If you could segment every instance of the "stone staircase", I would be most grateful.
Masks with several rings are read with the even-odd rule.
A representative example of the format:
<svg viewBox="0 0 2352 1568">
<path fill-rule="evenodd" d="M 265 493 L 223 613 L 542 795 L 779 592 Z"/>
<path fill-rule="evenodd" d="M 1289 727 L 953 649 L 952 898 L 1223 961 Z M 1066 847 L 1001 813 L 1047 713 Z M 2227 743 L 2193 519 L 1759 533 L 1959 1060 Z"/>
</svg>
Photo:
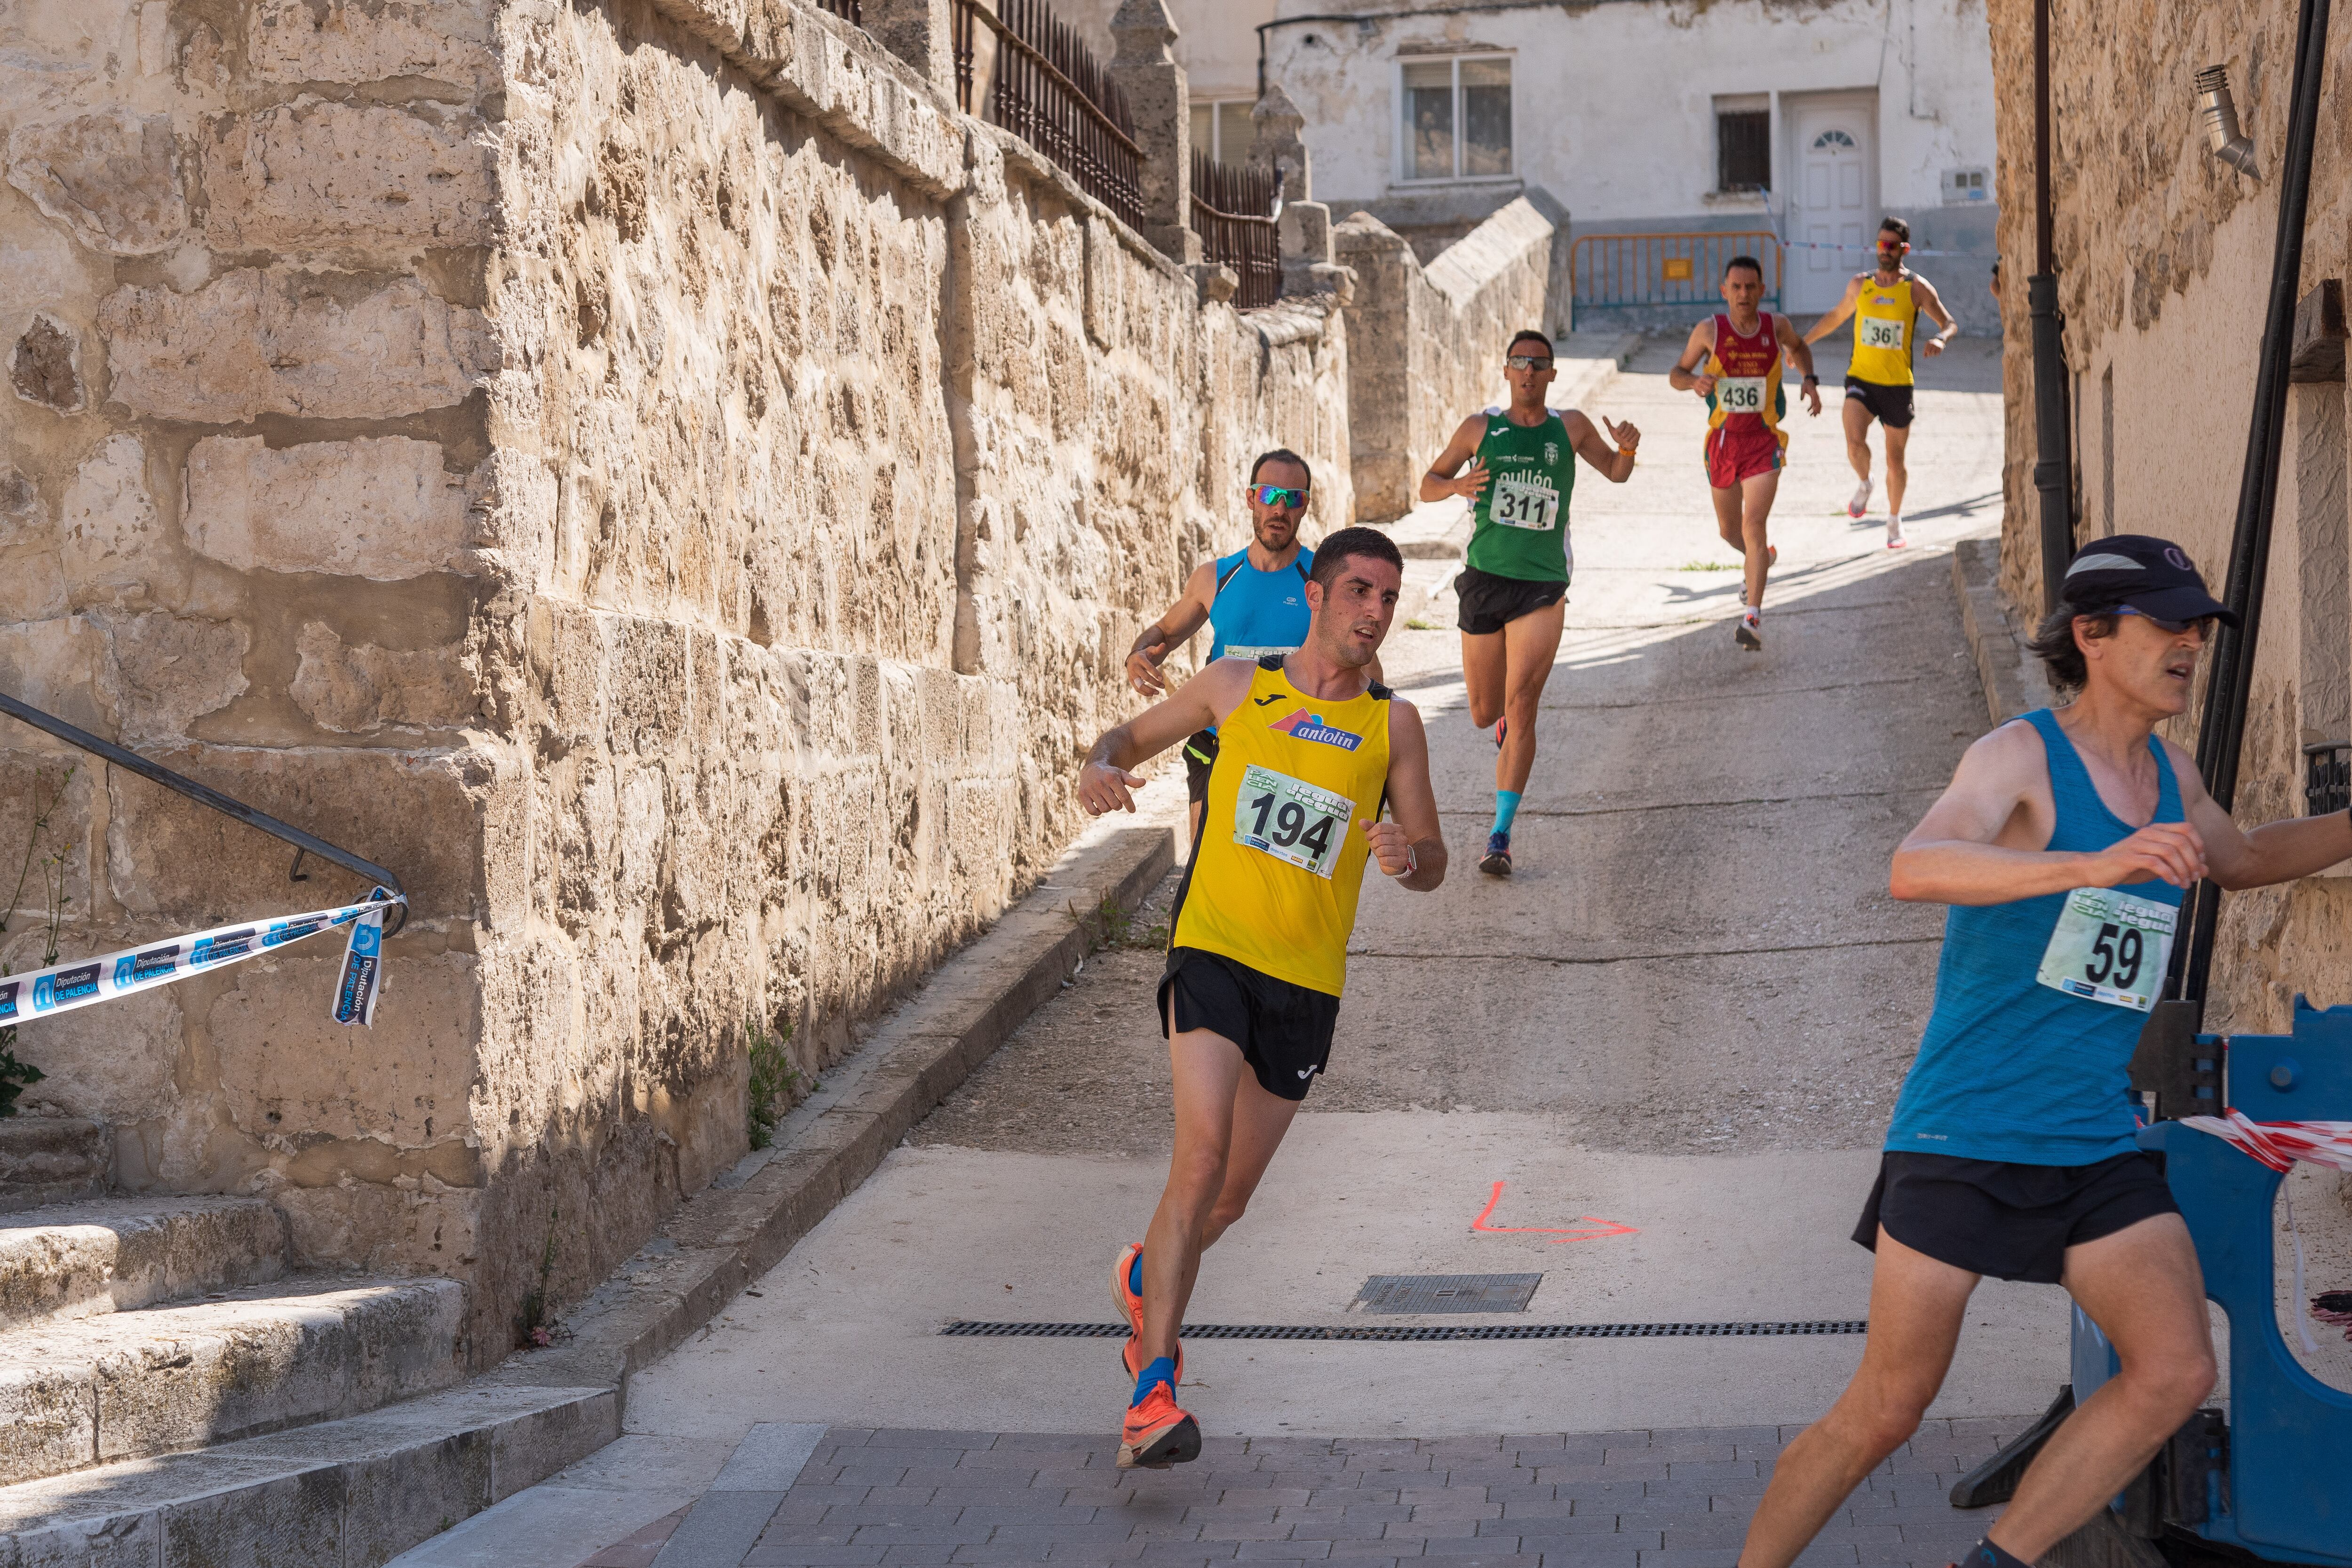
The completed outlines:
<svg viewBox="0 0 2352 1568">
<path fill-rule="evenodd" d="M 286 1221 L 268 1203 L 245 1198 L 94 1199 L 0 1215 L 0 1497 L 16 1485 L 344 1417 L 448 1387 L 464 1375 L 463 1287 L 453 1280 L 296 1273 L 289 1268 Z"/>
</svg>

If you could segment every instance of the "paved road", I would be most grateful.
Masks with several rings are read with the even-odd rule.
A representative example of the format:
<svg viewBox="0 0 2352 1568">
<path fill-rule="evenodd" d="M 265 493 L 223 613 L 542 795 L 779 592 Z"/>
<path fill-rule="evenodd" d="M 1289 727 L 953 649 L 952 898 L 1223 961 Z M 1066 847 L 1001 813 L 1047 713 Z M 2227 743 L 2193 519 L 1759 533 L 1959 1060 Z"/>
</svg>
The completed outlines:
<svg viewBox="0 0 2352 1568">
<path fill-rule="evenodd" d="M 1853 1320 L 1866 1311 L 1869 1256 L 1847 1239 L 1928 1003 L 1941 916 L 1885 897 L 1885 858 L 1986 720 L 1948 584 L 1951 542 L 1997 527 L 2000 436 L 1996 345 L 1967 341 L 1928 371 L 1914 440 L 1909 552 L 1851 523 L 1836 405 L 1799 426 L 1775 523 L 1780 552 L 1759 656 L 1733 647 L 1738 579 L 1706 507 L 1697 404 L 1664 384 L 1671 349 L 1653 347 L 1594 401 L 1643 426 L 1645 462 L 1623 488 L 1582 477 L 1573 503 L 1577 578 L 1507 884 L 1475 873 L 1491 797 L 1492 743 L 1466 721 L 1449 600 L 1391 640 L 1388 670 L 1429 720 L 1437 786 L 1457 871 L 1434 895 L 1368 887 L 1334 1055 L 1251 1213 L 1207 1260 L 1193 1321 L 1277 1325 L 1421 1321 L 1350 1314 L 1370 1274 L 1540 1273 L 1525 1323 Z M 1158 958 L 1140 946 L 1104 952 L 711 1331 L 634 1381 L 624 1443 L 668 1477 L 637 1524 L 688 1498 L 755 1422 L 833 1424 L 832 1446 L 938 1448 L 889 1479 L 890 1457 L 814 1468 L 751 1561 L 813 1564 L 1017 1559 L 1013 1542 L 1105 1562 L 1486 1552 L 1532 1567 L 1707 1568 L 1726 1563 L 1777 1442 L 1834 1398 L 1861 1351 L 1857 1335 L 1398 1343 L 1193 1341 L 1182 1399 L 1219 1441 L 1202 1468 L 1125 1484 L 1100 1471 L 1124 1395 L 1112 1340 L 942 1338 L 945 1321 L 1104 1321 L 1108 1261 L 1149 1219 L 1168 1145 L 1167 1064 L 1151 1010 Z M 1866 1490 L 1820 1562 L 1941 1563 L 1984 1528 L 1937 1501 L 1958 1465 L 2042 1408 L 2064 1373 L 2064 1314 L 2054 1289 L 1995 1285 L 1980 1292 L 1953 1377 L 1920 1444 Z M 953 1475 L 1046 1453 L 1007 1500 Z M 1028 1534 L 970 1536 L 994 1508 L 1047 1510 Z M 1328 1470 L 1332 1486 L 1252 1475 Z"/>
</svg>

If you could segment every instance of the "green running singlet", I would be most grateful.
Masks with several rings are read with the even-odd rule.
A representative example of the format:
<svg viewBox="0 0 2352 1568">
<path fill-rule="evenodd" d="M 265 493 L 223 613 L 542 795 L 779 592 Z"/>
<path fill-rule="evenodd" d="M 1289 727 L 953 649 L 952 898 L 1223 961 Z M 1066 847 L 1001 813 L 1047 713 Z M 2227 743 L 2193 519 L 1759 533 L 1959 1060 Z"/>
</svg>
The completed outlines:
<svg viewBox="0 0 2352 1568">
<path fill-rule="evenodd" d="M 1476 458 L 1488 468 L 1489 483 L 1474 506 L 1474 533 L 1466 552 L 1466 565 L 1492 575 L 1533 582 L 1569 582 L 1571 559 L 1568 542 L 1568 508 L 1575 476 L 1575 456 L 1559 414 L 1549 411 L 1545 421 L 1533 426 L 1517 426 L 1499 407 L 1489 407 Z"/>
</svg>

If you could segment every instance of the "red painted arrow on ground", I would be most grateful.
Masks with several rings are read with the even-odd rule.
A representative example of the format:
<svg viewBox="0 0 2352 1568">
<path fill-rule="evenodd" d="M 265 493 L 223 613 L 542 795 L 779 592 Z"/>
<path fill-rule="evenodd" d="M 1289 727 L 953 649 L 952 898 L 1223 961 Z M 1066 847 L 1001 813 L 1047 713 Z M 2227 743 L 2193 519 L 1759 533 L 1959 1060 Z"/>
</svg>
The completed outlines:
<svg viewBox="0 0 2352 1568">
<path fill-rule="evenodd" d="M 1507 1183 L 1499 1180 L 1494 1183 L 1488 1204 L 1472 1224 L 1473 1231 L 1492 1234 L 1526 1234 L 1550 1237 L 1554 1245 L 1619 1236 L 1638 1234 L 1638 1228 L 1589 1215 L 1580 1216 L 1578 1226 L 1567 1227 L 1523 1227 L 1496 1226 L 1489 1223 L 1501 1200 Z"/>
</svg>

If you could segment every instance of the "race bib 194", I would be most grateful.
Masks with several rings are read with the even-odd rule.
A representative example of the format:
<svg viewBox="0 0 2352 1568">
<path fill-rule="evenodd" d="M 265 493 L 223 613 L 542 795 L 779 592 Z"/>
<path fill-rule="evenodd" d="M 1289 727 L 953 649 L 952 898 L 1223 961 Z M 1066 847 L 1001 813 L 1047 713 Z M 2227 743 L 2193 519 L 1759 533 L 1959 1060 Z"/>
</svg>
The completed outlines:
<svg viewBox="0 0 2352 1568">
<path fill-rule="evenodd" d="M 2178 920 L 2177 908 L 2109 889 L 2078 889 L 2070 893 L 2043 953 L 2036 978 L 2040 984 L 2075 996 L 2144 1012 L 2150 1009 L 2163 983 Z"/>
<path fill-rule="evenodd" d="M 1717 407 L 1727 414 L 1759 414 L 1764 406 L 1767 382 L 1763 377 L 1718 378 L 1716 386 Z"/>
<path fill-rule="evenodd" d="M 1348 797 L 1254 763 L 1245 768 L 1237 796 L 1234 841 L 1327 879 L 1332 875 L 1338 851 L 1348 835 L 1355 804 Z"/>
<path fill-rule="evenodd" d="M 1255 661 L 1269 655 L 1287 655 L 1297 650 L 1297 645 L 1280 646 L 1227 645 L 1222 657 L 1245 658 Z"/>
<path fill-rule="evenodd" d="M 1495 496 L 1491 512 L 1493 521 L 1504 526 L 1543 531 L 1552 531 L 1559 523 L 1559 492 L 1554 488 L 1538 480 L 1517 477 L 1498 477 L 1495 484 Z"/>
<path fill-rule="evenodd" d="M 1900 319 L 1864 316 L 1858 319 L 1862 347 L 1898 351 L 1904 347 L 1906 325 Z"/>
</svg>

